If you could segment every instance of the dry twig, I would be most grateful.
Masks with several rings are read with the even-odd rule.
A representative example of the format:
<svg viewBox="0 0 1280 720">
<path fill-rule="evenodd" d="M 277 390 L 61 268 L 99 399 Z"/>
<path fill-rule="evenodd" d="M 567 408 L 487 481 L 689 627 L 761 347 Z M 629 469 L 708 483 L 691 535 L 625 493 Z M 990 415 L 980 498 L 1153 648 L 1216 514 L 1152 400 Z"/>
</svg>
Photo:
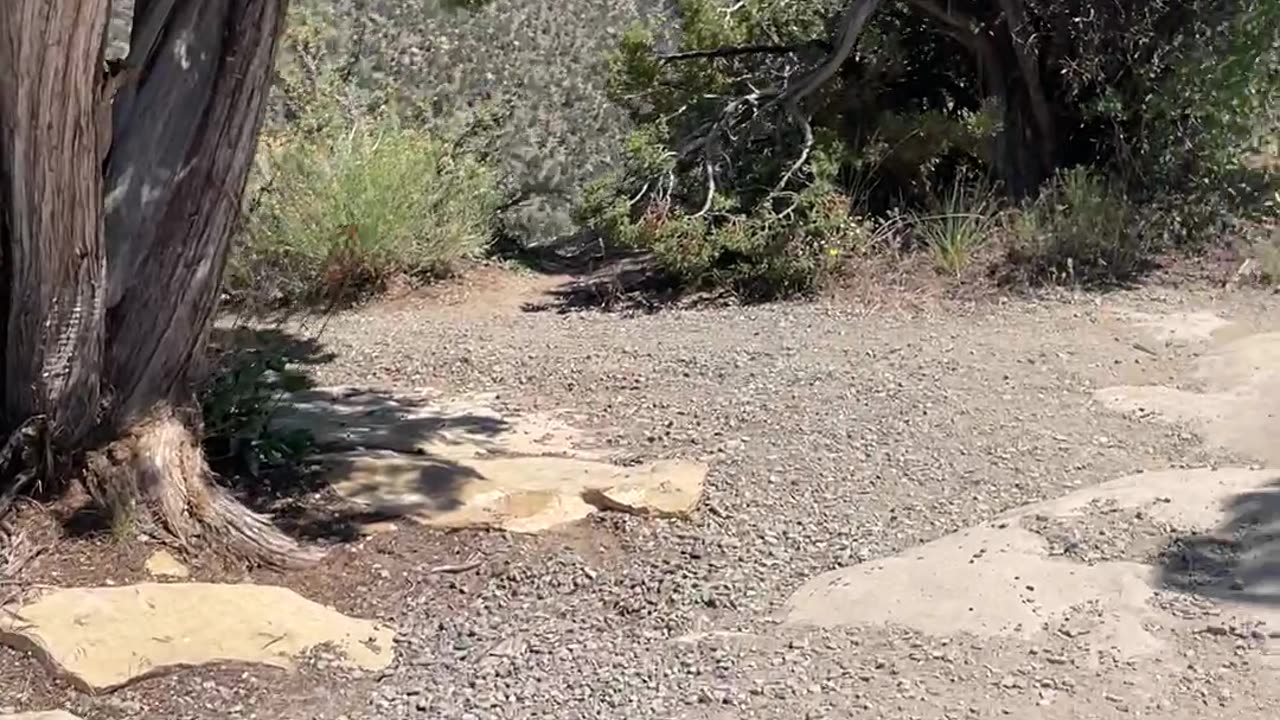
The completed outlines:
<svg viewBox="0 0 1280 720">
<path fill-rule="evenodd" d="M 473 555 L 470 559 L 462 563 L 452 564 L 445 564 L 431 568 L 428 572 L 431 574 L 458 574 L 474 570 L 482 565 L 482 560 Z"/>
</svg>

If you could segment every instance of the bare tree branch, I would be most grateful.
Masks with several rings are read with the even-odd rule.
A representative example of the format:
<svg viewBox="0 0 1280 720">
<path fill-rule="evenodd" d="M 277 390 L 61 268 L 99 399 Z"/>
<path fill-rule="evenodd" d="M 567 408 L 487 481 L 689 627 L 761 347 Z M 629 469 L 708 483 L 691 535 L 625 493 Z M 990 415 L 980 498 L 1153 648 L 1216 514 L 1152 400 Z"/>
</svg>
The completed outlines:
<svg viewBox="0 0 1280 720">
<path fill-rule="evenodd" d="M 735 46 L 730 46 L 708 49 L 684 51 L 657 55 L 657 60 L 664 62 L 676 62 L 697 59 L 720 58 L 734 57 L 744 55 L 780 55 L 793 54 L 808 49 L 830 49 L 829 43 L 821 40 L 813 40 L 801 44 L 779 45 L 774 44 Z"/>
<path fill-rule="evenodd" d="M 774 194 L 782 191 L 795 173 L 799 171 L 808 160 L 814 141 L 814 135 L 810 121 L 802 114 L 795 100 L 789 100 L 783 104 L 788 114 L 793 120 L 802 129 L 804 141 L 800 155 L 783 176 L 774 189 Z"/>
<path fill-rule="evenodd" d="M 756 118 L 763 112 L 781 107 L 790 121 L 796 124 L 802 132 L 804 140 L 799 157 L 788 168 L 775 189 L 775 193 L 781 191 L 808 161 L 814 141 L 814 134 L 810 121 L 802 109 L 803 101 L 831 80 L 852 54 L 863 29 L 880 4 L 882 0 L 849 0 L 837 23 L 833 40 L 829 43 L 809 43 L 802 45 L 756 45 L 681 52 L 658 57 L 665 62 L 702 58 L 725 57 L 749 54 L 792 54 L 805 47 L 825 47 L 828 53 L 822 61 L 793 80 L 790 72 L 783 74 L 779 87 L 757 90 L 736 99 L 723 108 L 715 119 L 703 124 L 676 153 L 677 161 L 682 161 L 699 152 L 707 180 L 707 193 L 702 208 L 693 216 L 698 217 L 706 214 L 713 204 L 716 187 L 714 162 L 711 158 L 721 138 L 726 137 L 733 141 L 735 130 Z"/>
<path fill-rule="evenodd" d="M 880 4 L 881 0 L 850 0 L 838 23 L 831 51 L 821 64 L 808 73 L 800 82 L 790 87 L 784 94 L 787 98 L 798 102 L 815 92 L 826 84 L 839 70 L 852 53 L 863 28 Z"/>
<path fill-rule="evenodd" d="M 694 214 L 695 218 L 704 216 L 712 207 L 716 191 L 715 172 L 715 166 L 711 159 L 710 151 L 704 154 L 704 164 L 706 176 L 706 196 L 703 204 L 700 210 Z"/>
</svg>

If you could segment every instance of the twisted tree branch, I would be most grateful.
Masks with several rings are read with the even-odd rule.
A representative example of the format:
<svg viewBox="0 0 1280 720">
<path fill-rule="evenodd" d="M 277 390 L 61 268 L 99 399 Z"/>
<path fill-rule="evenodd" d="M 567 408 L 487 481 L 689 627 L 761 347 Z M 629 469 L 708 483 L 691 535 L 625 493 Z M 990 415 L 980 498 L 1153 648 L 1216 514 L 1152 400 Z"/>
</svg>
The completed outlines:
<svg viewBox="0 0 1280 720">
<path fill-rule="evenodd" d="M 733 129 L 755 118 L 762 112 L 781 107 L 788 119 L 799 127 L 803 134 L 804 140 L 799 158 L 789 166 L 775 190 L 780 191 L 807 162 L 814 140 L 812 128 L 808 117 L 802 110 L 802 102 L 830 81 L 852 54 L 860 35 L 882 0 L 851 0 L 838 20 L 832 41 L 823 45 L 815 43 L 800 45 L 757 45 L 682 52 L 661 56 L 659 60 L 670 61 L 749 54 L 791 54 L 805 47 L 827 47 L 828 53 L 821 62 L 781 88 L 754 91 L 729 103 L 715 119 L 703 125 L 677 152 L 677 159 L 683 160 L 700 151 L 707 178 L 707 196 L 698 216 L 705 214 L 711 206 L 715 189 L 715 164 L 710 158 L 719 139 L 726 135 L 732 136 Z"/>
<path fill-rule="evenodd" d="M 804 43 L 785 45 L 768 44 L 760 45 L 730 46 L 708 49 L 684 51 L 657 55 L 657 59 L 662 62 L 676 62 L 697 59 L 720 58 L 735 57 L 745 55 L 782 55 L 793 54 L 808 49 L 824 49 L 829 51 L 830 45 L 825 41 L 816 39 Z"/>
</svg>

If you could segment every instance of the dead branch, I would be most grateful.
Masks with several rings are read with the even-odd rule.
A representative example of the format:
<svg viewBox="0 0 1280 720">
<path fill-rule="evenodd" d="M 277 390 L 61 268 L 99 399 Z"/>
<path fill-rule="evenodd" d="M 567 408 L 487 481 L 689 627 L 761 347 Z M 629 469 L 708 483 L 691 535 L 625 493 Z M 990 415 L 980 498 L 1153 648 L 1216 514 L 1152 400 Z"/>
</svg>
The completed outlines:
<svg viewBox="0 0 1280 720">
<path fill-rule="evenodd" d="M 803 133 L 804 140 L 799 158 L 791 164 L 774 190 L 775 194 L 784 188 L 809 159 L 814 141 L 812 126 L 802 107 L 803 101 L 830 81 L 849 58 L 864 27 L 882 0 L 850 0 L 837 22 L 834 39 L 828 43 L 813 42 L 800 45 L 762 45 L 740 46 L 681 52 L 658 57 L 665 62 L 698 58 L 729 57 L 748 54 L 792 54 L 806 47 L 824 47 L 828 53 L 821 62 L 794 80 L 788 75 L 784 76 L 781 87 L 756 90 L 729 103 L 715 119 L 703 124 L 677 152 L 677 161 L 687 160 L 700 152 L 707 179 L 707 194 L 702 207 L 694 217 L 705 215 L 713 204 L 715 189 L 715 164 L 712 157 L 722 136 L 732 138 L 736 129 L 752 121 L 763 112 L 780 107 L 790 121 L 796 124 Z"/>
<path fill-rule="evenodd" d="M 797 103 L 790 99 L 784 105 L 788 114 L 793 120 L 802 129 L 804 141 L 800 155 L 789 168 L 774 188 L 774 193 L 782 191 L 795 173 L 801 169 L 808 159 L 814 143 L 814 135 L 810 121 L 800 110 Z"/>
<path fill-rule="evenodd" d="M 728 46 L 708 49 L 684 51 L 657 55 L 657 59 L 662 62 L 677 62 L 698 59 L 711 59 L 735 57 L 746 55 L 783 55 L 792 54 L 809 49 L 821 49 L 829 51 L 830 47 L 828 42 L 815 39 L 804 43 L 784 45 L 770 44 L 735 46 Z"/>
<path fill-rule="evenodd" d="M 474 556 L 466 561 L 461 563 L 440 565 L 432 568 L 428 571 L 431 574 L 458 574 L 470 571 L 479 568 L 482 564 L 481 560 Z"/>
<path fill-rule="evenodd" d="M 822 63 L 812 70 L 799 82 L 789 88 L 785 93 L 786 98 L 797 103 L 818 90 L 834 77 L 852 53 L 863 28 L 880 4 L 881 0 L 850 0 L 838 23 L 835 37 L 831 45 L 832 49 Z"/>
<path fill-rule="evenodd" d="M 706 177 L 706 195 L 705 200 L 701 208 L 693 217 L 697 218 L 706 214 L 712 206 L 714 199 L 716 190 L 715 173 L 715 167 L 708 152 L 704 156 L 704 162 Z"/>
</svg>

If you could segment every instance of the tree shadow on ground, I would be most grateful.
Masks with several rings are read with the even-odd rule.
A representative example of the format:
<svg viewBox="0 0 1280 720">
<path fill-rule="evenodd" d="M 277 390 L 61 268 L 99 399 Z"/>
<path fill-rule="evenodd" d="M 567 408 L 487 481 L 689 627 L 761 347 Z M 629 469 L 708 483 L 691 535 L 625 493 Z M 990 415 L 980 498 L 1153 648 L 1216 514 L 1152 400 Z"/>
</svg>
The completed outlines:
<svg viewBox="0 0 1280 720">
<path fill-rule="evenodd" d="M 1161 552 L 1158 565 L 1158 577 L 1164 586 L 1209 599 L 1237 603 L 1274 606 L 1280 604 L 1280 477 L 1263 488 L 1239 494 L 1230 501 L 1228 519 L 1212 532 L 1175 537 Z"/>
<path fill-rule="evenodd" d="M 403 520 L 424 513 L 444 513 L 461 507 L 461 491 L 467 483 L 484 478 L 474 469 L 444 458 L 432 457 L 404 470 L 413 476 L 400 481 L 397 486 L 403 494 L 396 498 L 380 497 L 375 508 L 342 499 L 329 485 L 328 475 L 341 476 L 353 470 L 353 461 L 342 458 L 329 458 L 323 469 L 318 467 L 274 472 L 275 477 L 240 490 L 240 497 L 254 509 L 270 514 L 276 525 L 292 537 L 306 542 L 345 543 L 357 541 L 366 535 L 370 526 Z M 379 496 L 380 488 L 370 485 L 356 490 Z"/>
<path fill-rule="evenodd" d="M 556 312 L 562 314 L 589 310 L 623 314 L 651 314 L 672 308 L 693 309 L 724 305 L 735 301 L 732 294 L 727 292 L 714 293 L 690 291 L 669 275 L 657 268 L 649 255 L 634 253 L 615 255 L 589 273 L 577 275 L 547 293 L 548 299 L 541 302 L 529 302 L 521 305 L 524 312 Z"/>
<path fill-rule="evenodd" d="M 336 353 L 326 350 L 318 335 L 305 336 L 277 327 L 255 327 L 244 325 L 236 325 L 232 327 L 216 327 L 211 331 L 208 346 L 210 361 L 216 365 L 217 360 L 229 353 L 252 351 L 282 357 L 301 371 L 331 362 L 336 359 Z"/>
<path fill-rule="evenodd" d="M 350 542 L 362 536 L 362 526 L 424 511 L 444 512 L 460 506 L 459 493 L 464 484 L 479 478 L 473 469 L 443 458 L 429 458 L 421 453 L 421 447 L 469 443 L 483 448 L 511 430 L 510 422 L 493 415 L 460 410 L 443 412 L 424 394 L 394 395 L 386 390 L 352 387 L 328 389 L 316 388 L 312 373 L 315 367 L 332 361 L 335 356 L 317 337 L 303 337 L 280 328 L 218 328 L 210 338 L 211 382 L 234 370 L 238 356 L 253 353 L 286 359 L 289 367 L 263 397 L 248 412 L 244 427 L 232 427 L 228 432 L 242 437 L 206 439 L 205 449 L 218 482 L 253 510 L 269 515 L 284 532 L 306 541 Z M 331 489 L 327 477 L 349 471 L 352 460 L 344 454 L 356 450 L 405 453 L 419 460 L 403 471 L 416 473 L 417 478 L 400 478 L 400 486 L 414 501 L 373 511 L 343 500 Z M 119 533 L 117 522 L 86 499 L 69 509 L 61 524 L 69 537 Z M 266 445 L 297 437 L 304 437 L 293 456 L 285 451 L 279 462 L 261 462 Z"/>
<path fill-rule="evenodd" d="M 301 462 L 251 477 L 240 474 L 233 483 L 238 493 L 251 507 L 271 514 L 283 530 L 302 539 L 347 542 L 361 538 L 363 526 L 426 512 L 446 512 L 461 506 L 460 492 L 467 483 L 482 479 L 474 469 L 448 459 L 425 454 L 424 446 L 473 444 L 484 449 L 513 428 L 502 418 L 465 410 L 445 412 L 424 395 L 395 395 L 380 389 L 350 388 L 306 390 L 289 395 L 275 414 L 271 429 L 276 432 L 308 431 L 313 439 L 312 452 Z M 395 475 L 396 497 L 383 494 L 381 487 L 356 488 L 378 499 L 376 511 L 343 499 L 330 487 L 328 477 L 346 477 L 353 469 L 357 458 L 376 455 L 396 465 L 382 468 L 388 476 Z"/>
<path fill-rule="evenodd" d="M 499 235 L 490 246 L 489 253 L 496 259 L 508 261 L 535 273 L 549 275 L 589 275 L 616 257 L 625 253 L 607 248 L 602 242 L 585 233 L 579 233 L 555 239 L 550 242 L 532 246 L 523 244 L 519 240 L 508 235 Z"/>
<path fill-rule="evenodd" d="M 649 254 L 609 246 L 589 233 L 579 233 L 533 247 L 522 245 L 516 239 L 500 237 L 490 249 L 496 258 L 512 262 L 539 274 L 570 277 L 567 281 L 547 293 L 546 301 L 523 303 L 522 310 L 526 312 L 554 312 L 562 314 L 581 311 L 599 311 L 623 314 L 650 314 L 674 307 L 693 308 L 724 304 L 732 298 L 729 293 L 690 292 L 673 277 L 659 269 Z"/>
</svg>

